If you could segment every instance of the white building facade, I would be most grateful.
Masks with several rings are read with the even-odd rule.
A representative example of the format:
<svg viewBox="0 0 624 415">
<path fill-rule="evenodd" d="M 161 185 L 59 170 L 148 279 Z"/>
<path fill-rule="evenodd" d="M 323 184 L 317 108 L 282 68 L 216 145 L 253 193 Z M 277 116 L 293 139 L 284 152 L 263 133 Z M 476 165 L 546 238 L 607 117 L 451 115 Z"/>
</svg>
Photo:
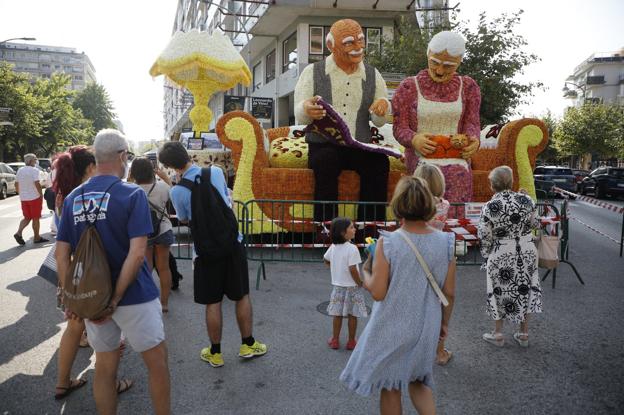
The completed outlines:
<svg viewBox="0 0 624 415">
<path fill-rule="evenodd" d="M 368 51 L 381 48 L 385 39 L 391 40 L 400 16 L 416 19 L 415 7 L 419 5 L 410 0 L 363 1 L 359 0 L 264 0 L 246 1 L 216 0 L 180 0 L 172 31 L 198 29 L 208 31 L 221 30 L 230 37 L 247 63 L 253 75 L 252 85 L 247 88 L 240 85 L 229 91 L 214 95 L 209 104 L 214 115 L 211 130 L 225 110 L 241 106 L 261 121 L 265 128 L 294 124 L 294 89 L 300 73 L 307 65 L 322 59 L 330 53 L 325 46 L 325 37 L 334 21 L 344 18 L 356 19 L 363 27 Z M 187 115 L 193 103 L 190 94 L 166 81 L 164 91 L 164 105 L 165 137 L 172 138 L 184 130 L 192 128 Z"/>
<path fill-rule="evenodd" d="M 618 52 L 596 53 L 587 58 L 575 68 L 573 74 L 566 79 L 566 89 L 564 89 L 564 96 L 572 100 L 573 106 L 578 106 L 585 102 L 590 102 L 608 104 L 617 104 L 624 105 L 624 47 Z"/>
<path fill-rule="evenodd" d="M 89 58 L 84 52 L 77 52 L 74 48 L 7 42 L 0 44 L 0 61 L 4 61 L 14 65 L 14 70 L 17 72 L 29 73 L 34 78 L 45 78 L 49 79 L 53 73 L 58 72 L 64 73 L 71 76 L 71 90 L 81 90 L 90 82 L 95 82 L 96 80 L 94 67 Z"/>
</svg>

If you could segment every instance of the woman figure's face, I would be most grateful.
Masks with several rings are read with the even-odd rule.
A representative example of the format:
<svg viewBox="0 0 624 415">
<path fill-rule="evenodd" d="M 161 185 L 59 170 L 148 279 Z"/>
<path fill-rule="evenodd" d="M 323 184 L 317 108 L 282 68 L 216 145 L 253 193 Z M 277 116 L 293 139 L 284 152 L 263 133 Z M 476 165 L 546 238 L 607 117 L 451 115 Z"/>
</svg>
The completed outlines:
<svg viewBox="0 0 624 415">
<path fill-rule="evenodd" d="M 344 236 L 345 240 L 349 241 L 354 239 L 356 233 L 356 229 L 352 221 L 347 228 L 344 234 Z"/>
<path fill-rule="evenodd" d="M 435 82 L 444 83 L 449 82 L 453 77 L 462 60 L 462 56 L 450 56 L 446 50 L 439 53 L 435 53 L 429 52 L 428 57 L 428 71 L 430 76 Z"/>
</svg>

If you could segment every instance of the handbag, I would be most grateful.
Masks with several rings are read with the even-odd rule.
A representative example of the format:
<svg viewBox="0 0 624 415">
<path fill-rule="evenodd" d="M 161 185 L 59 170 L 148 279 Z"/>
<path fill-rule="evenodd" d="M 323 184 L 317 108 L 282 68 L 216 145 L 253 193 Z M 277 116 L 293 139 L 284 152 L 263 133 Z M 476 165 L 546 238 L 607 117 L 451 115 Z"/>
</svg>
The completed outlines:
<svg viewBox="0 0 624 415">
<path fill-rule="evenodd" d="M 409 238 L 406 233 L 402 228 L 397 231 L 399 233 L 410 247 L 414 253 L 417 259 L 424 271 L 428 281 L 434 291 L 438 297 L 443 306 L 448 306 L 449 302 L 440 288 L 435 279 L 424 259 L 417 248 L 414 244 Z"/>
<path fill-rule="evenodd" d="M 560 241 L 559 236 L 555 235 L 541 235 L 538 241 L 538 267 L 542 268 L 551 269 L 557 268 L 559 264 L 560 260 L 558 253 L 559 253 Z"/>
</svg>

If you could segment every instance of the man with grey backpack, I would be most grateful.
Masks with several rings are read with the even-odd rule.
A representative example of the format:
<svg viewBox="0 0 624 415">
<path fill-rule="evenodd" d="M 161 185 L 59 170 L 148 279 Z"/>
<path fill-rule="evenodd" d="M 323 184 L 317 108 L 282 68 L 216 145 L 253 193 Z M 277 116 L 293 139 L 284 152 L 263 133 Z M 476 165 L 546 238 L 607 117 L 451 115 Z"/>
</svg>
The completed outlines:
<svg viewBox="0 0 624 415">
<path fill-rule="evenodd" d="M 96 352 L 95 377 L 93 391 L 98 414 L 117 414 L 116 376 L 120 356 L 118 350 L 122 331 L 133 349 L 141 354 L 148 370 L 149 384 L 154 414 L 170 414 L 170 382 L 159 292 L 152 279 L 145 259 L 147 236 L 153 231 L 146 194 L 140 187 L 121 181 L 127 175 L 128 143 L 120 131 L 108 129 L 98 132 L 93 145 L 96 161 L 96 174 L 69 194 L 65 199 L 57 236 L 56 257 L 59 277 L 65 281 L 63 294 L 66 307 L 70 313 L 84 318 L 90 344 Z M 100 261 L 103 255 L 107 261 Z"/>
</svg>

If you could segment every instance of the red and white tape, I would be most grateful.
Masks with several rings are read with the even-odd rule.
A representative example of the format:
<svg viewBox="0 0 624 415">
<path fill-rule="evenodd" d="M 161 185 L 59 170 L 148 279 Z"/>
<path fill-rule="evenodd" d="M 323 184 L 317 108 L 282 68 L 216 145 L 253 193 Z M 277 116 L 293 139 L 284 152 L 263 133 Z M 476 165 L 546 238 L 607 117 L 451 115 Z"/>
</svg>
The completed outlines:
<svg viewBox="0 0 624 415">
<path fill-rule="evenodd" d="M 598 234 L 614 242 L 619 245 L 621 242 L 615 239 L 611 236 L 585 223 L 577 218 L 573 217 L 569 218 L 583 225 Z"/>
<path fill-rule="evenodd" d="M 599 200 L 592 197 L 576 194 L 554 186 L 553 191 L 567 198 L 573 197 L 577 200 L 581 200 L 619 214 L 624 213 L 624 208 L 610 203 Z"/>
</svg>

